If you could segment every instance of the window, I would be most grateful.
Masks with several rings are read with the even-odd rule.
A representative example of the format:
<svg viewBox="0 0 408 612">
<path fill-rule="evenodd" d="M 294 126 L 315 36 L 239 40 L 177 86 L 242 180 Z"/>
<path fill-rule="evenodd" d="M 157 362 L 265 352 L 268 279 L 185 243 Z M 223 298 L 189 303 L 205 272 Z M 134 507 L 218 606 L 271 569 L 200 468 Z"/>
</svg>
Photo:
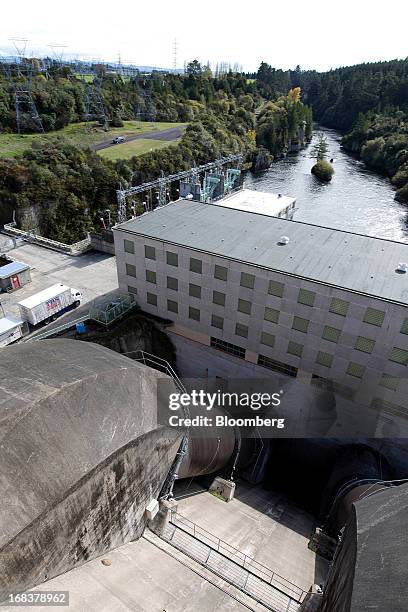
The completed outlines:
<svg viewBox="0 0 408 612">
<path fill-rule="evenodd" d="M 393 391 L 396 391 L 398 387 L 399 381 L 400 379 L 394 376 L 393 376 L 383 373 L 381 379 L 379 383 L 380 385 Z"/>
<path fill-rule="evenodd" d="M 407 365 L 408 363 L 408 351 L 397 347 L 393 347 L 393 348 L 390 355 L 389 360 L 397 363 L 403 365 Z"/>
<path fill-rule="evenodd" d="M 245 359 L 245 349 L 236 345 L 223 341 L 213 337 L 211 337 L 210 343 L 212 347 L 216 349 L 233 355 L 237 357 Z"/>
<path fill-rule="evenodd" d="M 213 314 L 212 316 L 211 325 L 219 329 L 223 329 L 223 327 L 224 319 L 221 317 Z"/>
<path fill-rule="evenodd" d="M 382 326 L 385 316 L 385 312 L 383 311 L 368 307 L 364 316 L 363 321 L 370 324 L 380 327 Z"/>
<path fill-rule="evenodd" d="M 176 278 L 167 276 L 167 288 L 176 291 L 178 291 L 178 279 Z"/>
<path fill-rule="evenodd" d="M 236 326 L 235 334 L 243 337 L 246 338 L 248 337 L 248 326 L 245 325 L 240 323 L 237 323 Z"/>
<path fill-rule="evenodd" d="M 129 293 L 137 294 L 137 288 L 132 286 L 129 286 L 128 284 L 127 289 Z"/>
<path fill-rule="evenodd" d="M 325 326 L 323 331 L 322 338 L 329 341 L 337 343 L 339 341 L 340 333 L 341 335 L 341 330 L 333 327 L 327 326 Z"/>
<path fill-rule="evenodd" d="M 300 317 L 294 316 L 292 327 L 292 329 L 305 333 L 307 333 L 310 321 L 302 318 Z"/>
<path fill-rule="evenodd" d="M 135 253 L 135 249 L 134 242 L 126 239 L 124 241 L 124 250 L 126 253 L 133 254 Z"/>
<path fill-rule="evenodd" d="M 273 309 L 274 308 L 265 307 L 264 316 L 264 320 L 269 321 L 274 323 L 278 323 L 280 314 L 279 310 Z"/>
<path fill-rule="evenodd" d="M 202 261 L 198 259 L 192 258 L 190 258 L 190 271 L 196 273 L 202 274 Z"/>
<path fill-rule="evenodd" d="M 178 303 L 172 300 L 167 299 L 167 307 L 168 311 L 175 313 L 178 313 Z"/>
<path fill-rule="evenodd" d="M 362 378 L 366 369 L 365 366 L 358 364 L 354 362 L 349 362 L 349 364 L 347 368 L 346 373 L 357 378 Z"/>
<path fill-rule="evenodd" d="M 342 299 L 338 298 L 332 298 L 331 303 L 329 309 L 330 312 L 337 314 L 341 316 L 346 317 L 348 312 L 349 304 L 348 302 Z"/>
<path fill-rule="evenodd" d="M 356 341 L 354 349 L 367 353 L 372 353 L 373 350 L 375 345 L 375 341 L 374 340 L 359 336 Z"/>
<path fill-rule="evenodd" d="M 239 311 L 246 314 L 250 314 L 251 312 L 251 302 L 241 299 L 239 299 L 238 302 L 238 311 Z"/>
<path fill-rule="evenodd" d="M 255 279 L 254 275 L 242 272 L 241 275 L 240 285 L 247 288 L 252 289 L 254 288 Z"/>
<path fill-rule="evenodd" d="M 262 332 L 261 337 L 261 343 L 271 347 L 273 347 L 275 343 L 275 336 L 266 332 Z"/>
<path fill-rule="evenodd" d="M 304 289 L 300 289 L 299 291 L 298 298 L 297 302 L 308 306 L 313 307 L 315 299 L 316 294 L 314 292 Z"/>
<path fill-rule="evenodd" d="M 213 303 L 221 306 L 225 306 L 225 294 L 217 291 L 213 291 Z"/>
<path fill-rule="evenodd" d="M 156 272 L 150 270 L 146 270 L 146 281 L 152 283 L 156 284 Z"/>
<path fill-rule="evenodd" d="M 198 321 L 200 321 L 200 310 L 196 308 L 190 306 L 189 309 L 189 318 Z"/>
<path fill-rule="evenodd" d="M 171 265 L 177 267 L 178 265 L 178 254 L 176 253 L 171 252 L 167 251 L 166 254 L 166 261 L 168 265 Z"/>
<path fill-rule="evenodd" d="M 147 292 L 147 303 L 154 306 L 157 306 L 157 296 L 158 295 Z"/>
<path fill-rule="evenodd" d="M 301 357 L 303 352 L 303 345 L 300 344 L 289 340 L 287 352 L 298 357 Z"/>
<path fill-rule="evenodd" d="M 147 245 L 145 245 L 145 258 L 153 260 L 156 260 L 156 251 L 154 247 Z"/>
<path fill-rule="evenodd" d="M 189 286 L 189 295 L 192 297 L 201 298 L 201 286 L 190 283 Z"/>
<path fill-rule="evenodd" d="M 284 288 L 284 284 L 276 281 L 270 280 L 268 289 L 268 293 L 277 297 L 281 297 L 283 296 Z"/>
<path fill-rule="evenodd" d="M 377 410 L 380 410 L 384 412 L 398 416 L 407 417 L 407 411 L 406 407 L 401 406 L 385 400 L 380 398 L 373 398 L 371 403 L 371 407 Z"/>
<path fill-rule="evenodd" d="M 316 358 L 316 363 L 329 368 L 332 366 L 333 359 L 333 355 L 330 354 L 325 352 L 319 351 Z"/>
<path fill-rule="evenodd" d="M 126 274 L 129 276 L 136 277 L 136 269 L 135 265 L 126 263 Z"/>
<path fill-rule="evenodd" d="M 408 334 L 408 318 L 405 318 L 401 327 L 400 332 L 400 333 L 404 334 Z"/>
<path fill-rule="evenodd" d="M 228 273 L 228 269 L 225 267 L 219 265 L 215 265 L 214 276 L 215 278 L 223 281 L 227 281 Z"/>
<path fill-rule="evenodd" d="M 296 377 L 298 372 L 298 368 L 289 365 L 275 360 L 263 355 L 259 355 L 258 360 L 258 364 L 271 370 L 279 372 L 287 375 L 292 377 Z"/>
</svg>

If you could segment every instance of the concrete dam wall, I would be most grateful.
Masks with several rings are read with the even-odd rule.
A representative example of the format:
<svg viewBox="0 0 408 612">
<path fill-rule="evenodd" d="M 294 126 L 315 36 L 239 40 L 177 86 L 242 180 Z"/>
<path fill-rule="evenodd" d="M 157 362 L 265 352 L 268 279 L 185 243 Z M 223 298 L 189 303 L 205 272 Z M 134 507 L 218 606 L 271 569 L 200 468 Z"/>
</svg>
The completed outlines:
<svg viewBox="0 0 408 612">
<path fill-rule="evenodd" d="M 157 498 L 180 445 L 181 435 L 175 430 L 157 426 L 157 381 L 164 375 L 107 349 L 93 344 L 61 339 L 19 345 L 5 349 L 0 354 L 0 485 L 2 492 L 0 504 L 0 602 L 10 592 L 23 590 L 79 565 L 113 548 L 140 536 L 146 524 L 145 509 L 150 500 Z"/>
</svg>

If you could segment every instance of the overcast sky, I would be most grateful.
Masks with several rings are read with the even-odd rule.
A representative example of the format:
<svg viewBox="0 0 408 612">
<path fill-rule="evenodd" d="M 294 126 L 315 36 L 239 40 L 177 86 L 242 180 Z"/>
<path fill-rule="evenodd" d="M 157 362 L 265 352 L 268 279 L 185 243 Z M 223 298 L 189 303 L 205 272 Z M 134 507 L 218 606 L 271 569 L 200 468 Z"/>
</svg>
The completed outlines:
<svg viewBox="0 0 408 612">
<path fill-rule="evenodd" d="M 286 69 L 300 64 L 302 68 L 315 68 L 320 70 L 367 61 L 408 57 L 408 1 L 404 0 L 273 0 L 252 2 L 248 0 L 208 0 L 201 2 L 182 0 L 118 0 L 111 2 L 88 0 L 70 0 L 66 2 L 55 0 L 21 0 L 17 2 L 2 0 L 0 12 L 0 52 L 5 53 L 10 51 L 10 37 L 28 38 L 27 54 L 39 55 L 52 50 L 47 47 L 50 43 L 66 44 L 65 55 L 117 60 L 119 53 L 123 62 L 168 67 L 173 66 L 173 46 L 175 37 L 178 43 L 178 66 L 182 67 L 184 62 L 195 58 L 213 65 L 220 61 L 241 64 L 245 70 L 256 70 L 261 60 Z"/>
</svg>

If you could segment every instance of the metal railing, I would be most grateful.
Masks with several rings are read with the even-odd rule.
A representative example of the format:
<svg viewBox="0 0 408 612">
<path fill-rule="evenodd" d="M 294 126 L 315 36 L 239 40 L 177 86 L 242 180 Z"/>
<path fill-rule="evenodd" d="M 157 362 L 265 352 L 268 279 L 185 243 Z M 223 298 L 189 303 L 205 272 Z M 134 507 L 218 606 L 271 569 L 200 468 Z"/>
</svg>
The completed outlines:
<svg viewBox="0 0 408 612">
<path fill-rule="evenodd" d="M 34 231 L 27 231 L 21 230 L 16 227 L 16 222 L 12 222 L 4 225 L 3 232 L 8 235 L 23 238 L 27 241 L 48 248 L 72 255 L 78 255 L 90 249 L 91 247 L 91 240 L 89 236 L 82 240 L 72 244 L 63 243 L 47 238 L 35 233 Z"/>
<path fill-rule="evenodd" d="M 179 391 L 185 393 L 186 389 L 182 382 L 173 368 L 168 361 L 155 355 L 154 355 L 142 350 L 137 350 L 124 353 L 126 355 L 135 355 L 133 358 L 138 361 L 149 367 L 153 367 L 154 369 L 158 369 L 168 375 L 173 379 L 175 384 Z"/>
<path fill-rule="evenodd" d="M 299 605 L 306 595 L 306 591 L 281 576 L 266 566 L 235 547 L 222 540 L 180 514 L 175 510 L 171 510 L 171 524 L 180 529 L 221 555 L 225 557 L 246 571 L 289 598 Z"/>
</svg>

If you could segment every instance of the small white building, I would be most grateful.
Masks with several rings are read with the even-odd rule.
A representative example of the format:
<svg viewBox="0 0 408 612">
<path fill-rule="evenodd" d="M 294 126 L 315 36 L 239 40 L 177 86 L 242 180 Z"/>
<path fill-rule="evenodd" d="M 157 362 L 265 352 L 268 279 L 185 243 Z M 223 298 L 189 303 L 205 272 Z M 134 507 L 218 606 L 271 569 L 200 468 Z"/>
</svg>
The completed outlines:
<svg viewBox="0 0 408 612">
<path fill-rule="evenodd" d="M 27 325 L 22 319 L 13 317 L 4 317 L 0 319 L 0 348 L 4 347 L 18 340 L 23 337 L 28 330 Z"/>
<path fill-rule="evenodd" d="M 285 195 L 247 189 L 244 188 L 218 200 L 212 202 L 213 205 L 269 216 L 292 220 L 295 212 L 296 199 Z"/>
</svg>

